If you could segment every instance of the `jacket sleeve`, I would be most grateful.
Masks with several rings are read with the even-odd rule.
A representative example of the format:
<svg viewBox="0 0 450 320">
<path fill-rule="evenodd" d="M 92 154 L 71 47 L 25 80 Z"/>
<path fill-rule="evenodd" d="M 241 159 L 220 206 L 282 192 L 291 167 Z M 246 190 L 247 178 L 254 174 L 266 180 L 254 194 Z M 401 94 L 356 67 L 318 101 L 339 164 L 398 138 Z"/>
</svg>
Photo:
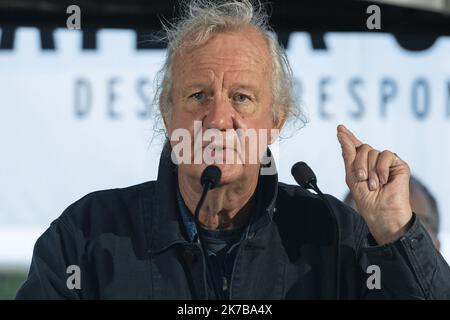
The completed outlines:
<svg viewBox="0 0 450 320">
<path fill-rule="evenodd" d="M 369 265 L 379 266 L 381 288 L 368 289 L 369 286 L 365 284 L 366 291 L 363 298 L 371 299 L 375 298 L 398 299 L 450 299 L 450 267 L 435 247 L 429 235 L 414 213 L 408 231 L 399 239 L 394 242 L 383 245 L 378 245 L 370 234 L 366 225 L 362 228 L 359 254 L 364 270 Z"/>
<path fill-rule="evenodd" d="M 37 241 L 34 247 L 32 260 L 28 276 L 16 294 L 16 299 L 78 299 L 79 297 L 77 288 L 69 289 L 67 283 L 68 279 L 74 272 L 67 273 L 68 267 L 72 265 L 77 265 L 76 250 L 76 243 L 74 238 L 73 231 L 69 224 L 65 221 L 63 215 L 53 222 L 50 226 L 40 237 Z"/>
</svg>

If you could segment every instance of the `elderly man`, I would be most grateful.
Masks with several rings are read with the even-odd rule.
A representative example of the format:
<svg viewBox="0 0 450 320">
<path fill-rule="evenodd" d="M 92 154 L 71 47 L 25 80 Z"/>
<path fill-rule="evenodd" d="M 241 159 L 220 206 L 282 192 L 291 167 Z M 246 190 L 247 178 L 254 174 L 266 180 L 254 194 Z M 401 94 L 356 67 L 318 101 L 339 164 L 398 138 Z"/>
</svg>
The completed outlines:
<svg viewBox="0 0 450 320">
<path fill-rule="evenodd" d="M 262 8 L 253 6 L 249 1 L 193 1 L 187 5 L 184 17 L 168 28 L 168 48 L 159 95 L 159 105 L 168 139 L 162 154 L 157 180 L 135 186 L 92 193 L 71 205 L 37 241 L 28 278 L 17 294 L 18 298 L 108 299 L 117 298 L 160 299 L 334 299 L 394 298 L 429 299 L 450 298 L 450 268 L 434 247 L 430 238 L 410 208 L 408 183 L 410 172 L 407 164 L 390 151 L 380 152 L 361 142 L 345 126 L 339 126 L 337 136 L 342 148 L 347 182 L 362 216 L 329 195 L 322 198 L 299 187 L 278 183 L 276 174 L 262 174 L 267 147 L 276 137 L 276 133 L 296 112 L 289 65 L 282 49 L 272 37 Z M 194 216 L 203 191 L 200 179 L 208 163 L 207 154 L 221 171 L 220 182 L 206 196 L 203 206 L 198 208 L 198 221 Z M 213 129 L 215 138 L 209 145 L 198 137 Z M 256 138 L 257 149 L 249 147 Z M 246 135 L 251 130 L 257 131 L 258 135 Z M 250 161 L 256 152 L 257 161 Z M 182 151 L 178 146 L 184 141 Z"/>
</svg>

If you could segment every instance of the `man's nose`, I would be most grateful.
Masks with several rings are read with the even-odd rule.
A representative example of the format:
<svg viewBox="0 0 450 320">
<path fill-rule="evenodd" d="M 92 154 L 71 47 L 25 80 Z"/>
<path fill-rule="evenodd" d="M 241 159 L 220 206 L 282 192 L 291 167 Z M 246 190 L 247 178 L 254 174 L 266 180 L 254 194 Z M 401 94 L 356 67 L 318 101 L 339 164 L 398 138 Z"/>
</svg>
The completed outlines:
<svg viewBox="0 0 450 320">
<path fill-rule="evenodd" d="M 225 94 L 218 97 L 215 97 L 209 106 L 206 116 L 203 120 L 203 126 L 206 130 L 212 128 L 221 130 L 232 129 L 234 128 L 233 116 L 234 112 L 233 106 Z"/>
</svg>

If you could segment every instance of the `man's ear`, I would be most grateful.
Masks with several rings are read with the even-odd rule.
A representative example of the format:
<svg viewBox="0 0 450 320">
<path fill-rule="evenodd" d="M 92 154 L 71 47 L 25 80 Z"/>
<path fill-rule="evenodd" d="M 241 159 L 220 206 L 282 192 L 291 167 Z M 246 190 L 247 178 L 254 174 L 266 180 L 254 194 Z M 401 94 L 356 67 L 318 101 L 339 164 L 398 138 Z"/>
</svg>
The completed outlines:
<svg viewBox="0 0 450 320">
<path fill-rule="evenodd" d="M 166 131 L 167 132 L 169 132 L 169 121 L 168 117 L 169 117 L 168 113 L 163 111 L 164 108 L 162 108 L 161 101 L 165 101 L 165 97 L 162 92 L 159 97 L 159 101 L 160 101 L 159 105 L 159 109 L 161 116 L 163 120 Z"/>
<path fill-rule="evenodd" d="M 169 131 L 169 126 L 167 117 L 169 116 L 165 115 L 167 114 L 161 113 L 162 118 L 164 123 L 165 129 L 168 134 Z"/>
<path fill-rule="evenodd" d="M 272 130 L 271 130 L 269 139 L 270 143 L 268 144 L 272 144 L 275 142 L 279 135 L 279 133 L 284 126 L 284 125 L 286 121 L 286 116 L 283 114 L 278 117 L 278 119 L 273 121 L 273 125 Z"/>
</svg>

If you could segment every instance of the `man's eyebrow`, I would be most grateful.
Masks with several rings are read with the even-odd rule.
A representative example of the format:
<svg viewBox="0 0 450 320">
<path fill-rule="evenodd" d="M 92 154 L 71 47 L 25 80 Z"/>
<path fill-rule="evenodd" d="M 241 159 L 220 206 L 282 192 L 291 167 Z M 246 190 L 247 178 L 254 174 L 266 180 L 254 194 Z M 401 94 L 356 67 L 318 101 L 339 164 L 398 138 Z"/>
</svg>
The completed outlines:
<svg viewBox="0 0 450 320">
<path fill-rule="evenodd" d="M 242 89 L 254 92 L 256 94 L 258 94 L 260 91 L 257 86 L 256 86 L 249 84 L 235 84 L 230 88 L 233 90 L 235 90 Z"/>
<path fill-rule="evenodd" d="M 193 83 L 188 83 L 184 85 L 183 84 L 182 91 L 184 93 L 188 93 L 193 90 L 200 89 L 206 89 L 210 87 L 210 84 L 206 82 L 191 82 Z M 245 83 L 235 83 L 237 84 L 233 84 L 230 88 L 230 90 L 240 90 L 238 89 L 246 90 L 250 91 L 256 94 L 259 94 L 260 90 L 257 86 L 251 84 Z"/>
</svg>

